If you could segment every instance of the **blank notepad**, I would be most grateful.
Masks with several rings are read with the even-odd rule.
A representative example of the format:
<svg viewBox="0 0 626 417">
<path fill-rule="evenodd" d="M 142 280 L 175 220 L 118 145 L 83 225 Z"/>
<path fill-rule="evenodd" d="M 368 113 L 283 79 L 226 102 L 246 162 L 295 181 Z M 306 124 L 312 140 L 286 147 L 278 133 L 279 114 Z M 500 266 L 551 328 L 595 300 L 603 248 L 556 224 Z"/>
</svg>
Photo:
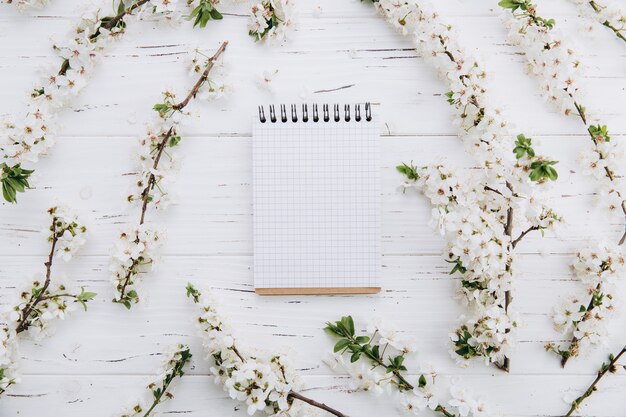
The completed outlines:
<svg viewBox="0 0 626 417">
<path fill-rule="evenodd" d="M 372 120 L 368 121 L 361 106 L 325 108 L 320 107 L 318 122 L 314 121 L 318 113 L 316 106 L 292 107 L 289 113 L 282 105 L 273 123 L 274 108 L 269 109 L 265 123 L 255 119 L 253 130 L 254 220 L 254 276 L 256 292 L 260 294 L 374 293 L 379 291 L 380 259 L 380 190 L 378 125 Z M 266 117 L 264 108 L 262 118 Z"/>
</svg>

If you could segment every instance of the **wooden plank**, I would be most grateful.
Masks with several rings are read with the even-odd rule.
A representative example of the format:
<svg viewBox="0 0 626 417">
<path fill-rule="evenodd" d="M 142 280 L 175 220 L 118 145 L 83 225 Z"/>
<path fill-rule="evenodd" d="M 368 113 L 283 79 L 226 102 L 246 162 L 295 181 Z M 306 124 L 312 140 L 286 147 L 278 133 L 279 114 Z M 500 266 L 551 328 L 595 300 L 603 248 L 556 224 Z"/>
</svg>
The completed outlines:
<svg viewBox="0 0 626 417">
<path fill-rule="evenodd" d="M 339 288 L 255 288 L 255 293 L 259 295 L 266 296 L 304 295 L 327 295 L 352 294 L 356 295 L 363 294 L 376 294 L 380 292 L 381 288 L 379 287 L 348 287 L 350 288 L 341 287 Z"/>
</svg>

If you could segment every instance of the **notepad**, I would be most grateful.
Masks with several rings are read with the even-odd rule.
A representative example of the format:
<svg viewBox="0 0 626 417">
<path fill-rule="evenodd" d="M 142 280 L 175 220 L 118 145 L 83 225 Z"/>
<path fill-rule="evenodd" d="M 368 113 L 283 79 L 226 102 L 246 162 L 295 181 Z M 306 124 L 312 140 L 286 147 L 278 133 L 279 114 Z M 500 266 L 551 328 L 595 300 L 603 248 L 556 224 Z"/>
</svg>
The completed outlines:
<svg viewBox="0 0 626 417">
<path fill-rule="evenodd" d="M 254 280 L 256 292 L 263 295 L 298 294 L 373 293 L 380 291 L 380 218 L 379 129 L 369 106 L 283 105 L 259 108 L 259 116 L 253 123 Z"/>
</svg>

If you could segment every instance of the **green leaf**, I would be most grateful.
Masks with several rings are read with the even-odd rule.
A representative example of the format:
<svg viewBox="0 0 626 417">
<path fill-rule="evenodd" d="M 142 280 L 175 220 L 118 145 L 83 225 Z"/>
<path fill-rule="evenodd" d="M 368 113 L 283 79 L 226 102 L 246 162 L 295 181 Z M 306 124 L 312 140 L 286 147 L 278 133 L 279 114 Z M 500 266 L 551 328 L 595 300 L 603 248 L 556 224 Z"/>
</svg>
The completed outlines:
<svg viewBox="0 0 626 417">
<path fill-rule="evenodd" d="M 532 181 L 538 181 L 546 179 L 553 180 L 558 179 L 558 173 L 553 166 L 558 163 L 558 161 L 542 160 L 537 160 L 539 161 L 532 162 L 530 166 L 531 170 L 529 176 Z"/>
<path fill-rule="evenodd" d="M 424 375 L 420 375 L 418 382 L 419 389 L 420 388 L 426 387 L 427 383 L 426 379 Z"/>
<path fill-rule="evenodd" d="M 166 116 L 172 109 L 171 105 L 167 103 L 160 103 L 154 105 L 153 109 L 158 112 L 161 118 L 165 118 Z"/>
<path fill-rule="evenodd" d="M 82 286 L 81 289 L 81 293 L 76 296 L 76 302 L 80 303 L 83 307 L 86 312 L 87 309 L 87 302 L 91 301 L 95 298 L 97 294 L 93 292 L 86 292 Z"/>
<path fill-rule="evenodd" d="M 588 131 L 592 137 L 595 142 L 610 142 L 611 138 L 606 125 L 602 125 L 598 124 L 599 125 L 593 125 L 589 126 Z"/>
<path fill-rule="evenodd" d="M 350 340 L 348 339 L 340 339 L 335 345 L 333 350 L 335 353 L 340 351 L 344 349 L 349 345 L 350 345 Z"/>
<path fill-rule="evenodd" d="M 188 18 L 188 20 L 194 20 L 193 27 L 199 26 L 201 28 L 205 28 L 210 19 L 217 20 L 221 20 L 223 17 L 219 11 L 215 9 L 211 1 L 212 0 L 200 0 L 199 5 L 193 9 Z"/>
<path fill-rule="evenodd" d="M 34 171 L 30 170 L 22 169 L 20 164 L 16 164 L 15 166 L 9 166 L 5 163 L 0 163 L 0 181 L 2 184 L 2 188 L 3 198 L 8 202 L 13 203 L 17 202 L 16 196 L 18 192 L 23 192 L 30 187 L 28 179 Z"/>
<path fill-rule="evenodd" d="M 351 336 L 354 336 L 355 332 L 355 328 L 353 318 L 350 316 L 346 316 L 348 317 L 345 317 L 347 323 L 347 327 L 349 331 Z"/>
<path fill-rule="evenodd" d="M 369 342 L 370 338 L 367 336 L 359 336 L 355 339 L 357 343 L 361 344 L 365 344 Z"/>
<path fill-rule="evenodd" d="M 417 167 L 403 163 L 403 164 L 396 167 L 397 171 L 401 173 L 407 177 L 407 179 L 414 181 L 418 179 L 419 179 L 419 175 L 417 173 Z"/>
<path fill-rule="evenodd" d="M 515 11 L 519 8 L 520 8 L 523 3 L 523 1 L 515 0 L 502 0 L 497 4 L 503 8 L 507 9 L 511 9 L 511 11 Z"/>
<path fill-rule="evenodd" d="M 327 323 L 327 325 L 324 329 L 325 332 L 330 335 L 334 337 L 343 337 L 338 330 L 336 326 L 335 326 L 331 323 Z"/>
<path fill-rule="evenodd" d="M 219 20 L 223 19 L 223 15 L 216 9 L 214 7 L 210 12 L 211 18 L 215 20 Z"/>
<path fill-rule="evenodd" d="M 535 158 L 535 152 L 532 146 L 532 139 L 526 137 L 522 134 L 517 136 L 515 144 L 516 145 L 513 151 L 515 154 L 517 159 L 520 159 L 526 155 L 530 158 Z"/>
<path fill-rule="evenodd" d="M 361 352 L 356 352 L 352 354 L 350 359 L 351 363 L 357 362 L 360 358 L 361 354 Z"/>
<path fill-rule="evenodd" d="M 171 136 L 168 142 L 168 146 L 170 147 L 174 147 L 178 145 L 182 139 L 179 135 L 174 135 L 172 136 Z"/>
</svg>

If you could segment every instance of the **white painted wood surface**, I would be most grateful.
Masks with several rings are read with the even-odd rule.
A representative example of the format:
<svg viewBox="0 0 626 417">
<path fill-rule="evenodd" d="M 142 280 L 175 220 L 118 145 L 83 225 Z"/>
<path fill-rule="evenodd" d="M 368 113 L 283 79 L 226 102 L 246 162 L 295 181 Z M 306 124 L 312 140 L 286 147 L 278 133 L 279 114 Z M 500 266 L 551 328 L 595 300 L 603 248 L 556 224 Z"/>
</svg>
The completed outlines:
<svg viewBox="0 0 626 417">
<path fill-rule="evenodd" d="M 176 398 L 161 408 L 163 415 L 210 416 L 244 416 L 212 382 L 191 320 L 192 308 L 185 298 L 183 286 L 188 281 L 211 286 L 221 295 L 242 341 L 272 349 L 290 345 L 313 397 L 332 403 L 352 416 L 391 416 L 397 411 L 386 399 L 347 393 L 345 377 L 333 375 L 320 361 L 333 344 L 321 331 L 324 322 L 351 312 L 361 324 L 374 314 L 389 319 L 418 338 L 422 361 L 433 363 L 447 379 L 459 376 L 508 416 L 559 416 L 568 409 L 562 395 L 586 388 L 603 358 L 626 342 L 625 319 L 612 321 L 610 344 L 562 370 L 557 359 L 543 351 L 544 342 L 561 340 L 550 324 L 549 313 L 557 301 L 578 288 L 567 268 L 572 253 L 590 238 L 618 239 L 623 219 L 610 219 L 592 207 L 594 186 L 580 175 L 574 159 L 588 140 L 576 119 L 565 120 L 540 100 L 535 82 L 523 73 L 522 57 L 505 39 L 495 0 L 437 2 L 444 16 L 458 27 L 468 48 L 475 48 L 492 73 L 492 91 L 521 132 L 541 140 L 542 150 L 561 161 L 559 185 L 552 190 L 552 203 L 568 220 L 558 236 L 532 237 L 519 246 L 523 262 L 523 278 L 517 283 L 514 306 L 524 321 L 509 376 L 482 365 L 459 370 L 447 352 L 446 336 L 463 310 L 453 298 L 453 280 L 447 273 L 449 266 L 439 256 L 443 241 L 428 226 L 429 208 L 418 195 L 402 195 L 394 166 L 404 159 L 428 163 L 444 159 L 471 169 L 471 159 L 463 153 L 451 123 L 451 112 L 442 96 L 445 86 L 411 48 L 411 43 L 393 32 L 365 1 L 298 0 L 298 28 L 288 45 L 273 48 L 255 44 L 246 35 L 245 11 L 238 5 L 220 22 L 211 22 L 206 30 L 157 27 L 145 21 L 129 27 L 129 35 L 110 52 L 82 96 L 62 118 L 65 129 L 49 156 L 38 165 L 36 188 L 20 198 L 20 205 L 0 205 L 0 303 L 5 304 L 17 285 L 41 270 L 47 248 L 39 233 L 46 223 L 45 209 L 58 198 L 76 208 L 91 225 L 90 242 L 76 261 L 55 269 L 100 294 L 88 311 L 60 324 L 56 335 L 41 343 L 22 344 L 23 381 L 0 400 L 0 416 L 109 416 L 137 394 L 160 361 L 162 352 L 174 343 L 189 342 L 195 355 L 194 366 L 177 390 Z M 253 293 L 251 239 L 251 117 L 257 103 L 304 101 L 321 102 L 373 101 L 386 124 L 382 133 L 384 291 L 377 296 L 260 298 Z M 164 87 L 187 88 L 192 82 L 182 65 L 183 53 L 191 46 L 213 47 L 223 40 L 231 41 L 226 55 L 235 91 L 228 100 L 196 107 L 199 116 L 186 127 L 180 152 L 185 159 L 178 180 L 178 203 L 162 216 L 150 213 L 149 218 L 167 225 L 168 235 L 162 267 L 147 279 L 142 289 L 144 303 L 130 312 L 110 302 L 112 292 L 107 271 L 108 251 L 119 228 L 136 220 L 137 211 L 126 209 L 122 196 L 133 168 L 134 139 Z M 54 0 L 51 8 L 24 16 L 5 5 L 0 6 L 0 114 L 22 111 L 24 95 L 34 81 L 38 65 L 50 60 L 48 36 L 61 35 L 77 15 L 76 0 Z M 587 107 L 600 113 L 616 138 L 626 135 L 626 48 L 609 33 L 600 32 L 594 39 L 576 36 L 580 22 L 573 5 L 564 0 L 540 2 L 571 37 L 589 70 L 584 84 L 589 93 Z M 626 416 L 626 376 L 609 376 L 581 413 L 596 416 Z M 255 82 L 264 69 L 279 69 L 274 96 L 258 88 Z"/>
</svg>

